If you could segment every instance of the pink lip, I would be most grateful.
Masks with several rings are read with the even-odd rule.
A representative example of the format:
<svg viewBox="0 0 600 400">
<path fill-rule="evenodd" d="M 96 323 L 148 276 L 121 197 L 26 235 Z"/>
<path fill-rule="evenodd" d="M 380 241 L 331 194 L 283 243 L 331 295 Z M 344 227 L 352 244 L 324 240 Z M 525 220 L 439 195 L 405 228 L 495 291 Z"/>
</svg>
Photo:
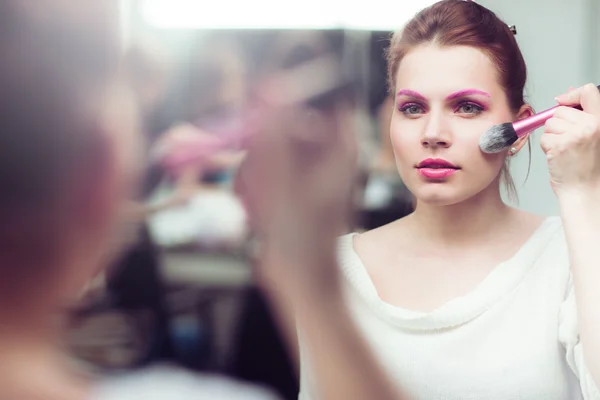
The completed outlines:
<svg viewBox="0 0 600 400">
<path fill-rule="evenodd" d="M 423 176 L 430 179 L 443 179 L 448 177 L 452 175 L 457 172 L 460 168 L 446 160 L 437 158 L 430 158 L 422 161 L 416 166 L 418 173 Z"/>
<path fill-rule="evenodd" d="M 419 168 L 418 171 L 419 174 L 426 178 L 433 179 L 443 179 L 448 177 L 452 175 L 458 171 L 457 169 L 447 168 Z"/>
<path fill-rule="evenodd" d="M 438 158 L 430 158 L 422 160 L 420 163 L 418 163 L 416 167 L 419 168 L 442 168 L 447 167 L 445 168 L 459 169 L 459 167 L 444 159 Z"/>
</svg>

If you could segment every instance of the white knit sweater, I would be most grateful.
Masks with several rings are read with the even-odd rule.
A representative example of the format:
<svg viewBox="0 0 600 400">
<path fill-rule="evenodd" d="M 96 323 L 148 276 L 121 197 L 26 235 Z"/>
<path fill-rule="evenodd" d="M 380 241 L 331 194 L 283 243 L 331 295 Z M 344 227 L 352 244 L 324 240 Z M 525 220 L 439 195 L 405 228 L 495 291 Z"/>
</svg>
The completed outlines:
<svg viewBox="0 0 600 400">
<path fill-rule="evenodd" d="M 120 377 L 106 380 L 95 387 L 90 400 L 221 400 L 278 400 L 277 396 L 263 388 L 231 380 L 223 377 L 207 375 L 197 375 L 174 368 L 168 367 L 155 367 L 148 370 L 124 375 Z"/>
<path fill-rule="evenodd" d="M 364 266 L 353 248 L 353 234 L 342 237 L 339 244 L 339 259 L 346 283 L 347 304 L 355 321 L 389 374 L 416 400 L 598 400 L 600 395 L 584 364 L 578 331 L 575 301 L 565 239 L 560 218 L 552 217 L 546 220 L 515 256 L 499 265 L 471 292 L 447 303 L 433 312 L 414 312 L 393 306 L 381 300 Z M 311 374 L 310 357 L 301 341 L 301 400 L 315 400 L 314 378 Z"/>
</svg>

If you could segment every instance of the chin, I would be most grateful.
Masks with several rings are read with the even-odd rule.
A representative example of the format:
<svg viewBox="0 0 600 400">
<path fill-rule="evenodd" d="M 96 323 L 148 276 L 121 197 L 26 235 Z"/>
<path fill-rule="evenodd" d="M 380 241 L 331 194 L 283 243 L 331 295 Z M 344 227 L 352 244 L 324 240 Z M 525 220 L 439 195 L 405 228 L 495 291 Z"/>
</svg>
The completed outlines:
<svg viewBox="0 0 600 400">
<path fill-rule="evenodd" d="M 432 206 L 451 206 L 465 201 L 472 197 L 474 193 L 467 193 L 448 186 L 444 187 L 441 185 L 427 185 L 427 187 L 423 187 L 417 188 L 412 192 L 417 201 Z"/>
<path fill-rule="evenodd" d="M 420 203 L 438 207 L 451 206 L 462 202 L 455 199 L 441 196 L 429 196 L 427 197 L 416 197 L 417 201 Z"/>
</svg>

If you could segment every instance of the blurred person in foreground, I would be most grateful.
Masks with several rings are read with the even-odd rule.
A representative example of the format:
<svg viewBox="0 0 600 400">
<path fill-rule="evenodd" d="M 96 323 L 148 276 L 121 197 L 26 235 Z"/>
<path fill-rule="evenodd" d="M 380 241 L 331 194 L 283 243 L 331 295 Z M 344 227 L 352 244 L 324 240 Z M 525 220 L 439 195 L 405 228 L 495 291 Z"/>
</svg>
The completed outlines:
<svg viewBox="0 0 600 400">
<path fill-rule="evenodd" d="M 78 300 L 81 290 L 106 264 L 116 246 L 122 212 L 139 172 L 136 154 L 139 150 L 134 105 L 125 89 L 119 84 L 118 61 L 120 54 L 116 32 L 115 2 L 104 0 L 85 2 L 45 0 L 34 5 L 18 0 L 0 2 L 0 132 L 0 260 L 0 398 L 26 400 L 203 399 L 270 399 L 269 393 L 217 378 L 192 376 L 168 368 L 98 382 L 72 367 L 63 349 L 63 322 L 67 309 Z M 282 167 L 259 204 L 269 204 L 261 224 L 266 252 L 259 269 L 263 284 L 273 293 L 284 316 L 293 308 L 305 323 L 306 333 L 324 371 L 319 381 L 324 399 L 397 399 L 340 305 L 337 274 L 331 246 L 345 215 L 337 209 L 338 197 L 346 196 L 346 175 L 353 157 L 337 126 L 325 142 L 298 143 L 294 138 L 306 131 L 301 129 L 288 136 L 286 130 L 298 114 L 295 110 L 272 110 L 274 121 L 267 121 L 269 128 L 256 137 L 245 177 L 252 183 L 274 166 Z M 317 178 L 306 173 L 306 149 L 313 156 L 311 166 L 321 172 Z M 311 189 L 313 195 L 298 205 L 290 194 Z M 312 222 L 314 215 L 325 219 L 332 228 L 326 231 Z M 330 128 L 324 122 L 337 122 L 335 115 L 317 119 L 320 129 Z M 324 185 L 341 181 L 333 195 Z M 331 146 L 341 146 L 334 156 L 325 156 Z M 284 211 L 290 206 L 296 211 L 292 215 Z M 266 153 L 276 158 L 263 159 Z"/>
<path fill-rule="evenodd" d="M 152 164 L 144 168 L 139 180 L 139 187 L 131 205 L 133 215 L 127 243 L 122 243 L 122 251 L 107 270 L 108 274 L 100 274 L 89 287 L 73 314 L 69 324 L 70 347 L 78 359 L 94 367 L 109 370 L 121 370 L 139 367 L 158 360 L 172 359 L 172 352 L 166 298 L 166 288 L 162 280 L 159 250 L 151 236 L 145 220 L 146 215 L 156 210 L 144 206 L 143 202 L 156 185 L 162 172 L 159 165 Z M 157 137 L 162 123 L 161 119 L 164 100 L 170 78 L 170 69 L 167 61 L 158 48 L 144 43 L 130 47 L 124 54 L 121 67 L 137 107 L 138 123 L 144 154 Z"/>
</svg>

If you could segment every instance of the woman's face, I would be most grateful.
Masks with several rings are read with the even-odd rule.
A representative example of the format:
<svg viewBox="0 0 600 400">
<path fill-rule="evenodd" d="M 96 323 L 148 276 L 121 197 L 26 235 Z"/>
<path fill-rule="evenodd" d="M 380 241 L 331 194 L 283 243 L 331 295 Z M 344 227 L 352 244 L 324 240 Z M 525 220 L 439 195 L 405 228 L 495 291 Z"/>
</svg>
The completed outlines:
<svg viewBox="0 0 600 400">
<path fill-rule="evenodd" d="M 398 170 L 405 184 L 419 201 L 436 205 L 450 205 L 464 201 L 488 188 L 498 187 L 500 172 L 507 156 L 506 152 L 490 155 L 481 152 L 478 144 L 481 134 L 494 125 L 516 119 L 509 107 L 507 97 L 499 83 L 496 67 L 481 50 L 464 46 L 442 47 L 432 44 L 416 47 L 407 54 L 400 64 L 396 76 L 395 105 L 391 123 L 391 139 Z"/>
</svg>

